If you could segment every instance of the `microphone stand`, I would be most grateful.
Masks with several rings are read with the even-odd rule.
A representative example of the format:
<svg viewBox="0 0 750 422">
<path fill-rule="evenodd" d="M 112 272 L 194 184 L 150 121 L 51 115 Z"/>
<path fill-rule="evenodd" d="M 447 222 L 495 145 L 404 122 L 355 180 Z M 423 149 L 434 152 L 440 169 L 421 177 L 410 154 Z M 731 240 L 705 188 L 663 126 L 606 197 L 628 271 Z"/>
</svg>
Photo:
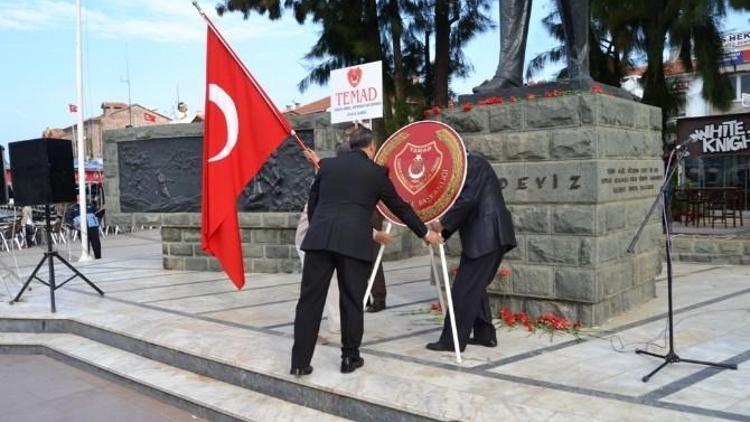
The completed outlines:
<svg viewBox="0 0 750 422">
<path fill-rule="evenodd" d="M 685 149 L 687 142 L 675 148 L 670 154 L 664 179 L 656 198 L 627 248 L 627 252 L 632 254 L 641 234 L 657 205 L 661 202 L 663 211 L 662 216 L 666 232 L 667 291 L 668 307 L 669 348 L 666 354 L 662 355 L 639 349 L 634 350 L 636 354 L 641 354 L 659 358 L 664 360 L 658 367 L 642 378 L 642 382 L 648 382 L 651 377 L 668 365 L 682 362 L 736 370 L 738 365 L 685 359 L 676 354 L 674 344 L 673 284 L 672 263 L 672 224 L 670 203 L 672 199 L 665 194 L 666 188 L 670 185 L 672 176 L 680 163 L 688 153 Z"/>
</svg>

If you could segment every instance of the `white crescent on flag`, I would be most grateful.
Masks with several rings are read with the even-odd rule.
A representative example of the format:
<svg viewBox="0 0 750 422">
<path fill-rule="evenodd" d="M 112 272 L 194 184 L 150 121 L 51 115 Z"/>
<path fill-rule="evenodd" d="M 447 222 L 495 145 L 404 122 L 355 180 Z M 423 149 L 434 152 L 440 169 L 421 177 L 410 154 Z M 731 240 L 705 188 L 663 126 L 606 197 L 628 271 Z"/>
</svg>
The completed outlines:
<svg viewBox="0 0 750 422">
<path fill-rule="evenodd" d="M 226 158 L 233 151 L 238 139 L 239 125 L 237 112 L 235 104 L 231 97 L 218 85 L 211 83 L 208 88 L 208 97 L 209 101 L 214 103 L 221 111 L 224 116 L 226 124 L 226 141 L 222 149 L 214 156 L 208 159 L 208 162 L 215 162 Z"/>
</svg>

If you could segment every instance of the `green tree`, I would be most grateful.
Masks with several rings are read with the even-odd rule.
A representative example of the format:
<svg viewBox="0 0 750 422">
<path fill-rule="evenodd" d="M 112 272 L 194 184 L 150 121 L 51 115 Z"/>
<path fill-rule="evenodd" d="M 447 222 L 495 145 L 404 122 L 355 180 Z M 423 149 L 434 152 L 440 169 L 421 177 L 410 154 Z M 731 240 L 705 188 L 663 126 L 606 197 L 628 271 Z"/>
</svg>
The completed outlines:
<svg viewBox="0 0 750 422">
<path fill-rule="evenodd" d="M 642 78 L 644 91 L 642 102 L 662 108 L 663 122 L 676 113 L 679 99 L 666 82 L 664 53 L 667 48 L 676 52 L 677 59 L 687 71 L 697 73 L 703 80 L 703 97 L 718 109 L 727 109 L 734 98 L 734 92 L 728 79 L 720 70 L 722 47 L 719 28 L 729 9 L 750 9 L 750 0 L 639 0 L 623 1 L 591 0 L 591 56 L 592 76 L 602 82 L 616 85 L 625 69 L 631 67 L 636 58 L 645 61 L 646 68 Z M 537 71 L 548 61 L 559 60 L 564 57 L 564 48 L 558 47 L 536 58 L 532 70 Z M 545 25 L 555 38 L 561 39 L 561 29 L 555 25 L 554 16 L 548 16 L 545 20 Z"/>
<path fill-rule="evenodd" d="M 382 60 L 386 95 L 384 99 L 384 115 L 389 133 L 415 117 L 424 106 L 432 104 L 447 105 L 450 96 L 449 85 L 452 76 L 465 76 L 472 67 L 460 51 L 470 39 L 493 25 L 488 16 L 491 0 L 286 0 L 282 3 L 278 0 L 225 0 L 216 7 L 220 15 L 229 12 L 241 12 L 245 18 L 254 13 L 268 16 L 271 20 L 280 18 L 284 9 L 290 9 L 299 23 L 304 24 L 308 19 L 321 25 L 320 36 L 305 58 L 311 65 L 309 74 L 297 85 L 302 92 L 311 84 L 326 84 L 331 70 L 367 62 Z M 435 45 L 434 63 L 430 61 L 430 51 L 433 38 Z"/>
</svg>

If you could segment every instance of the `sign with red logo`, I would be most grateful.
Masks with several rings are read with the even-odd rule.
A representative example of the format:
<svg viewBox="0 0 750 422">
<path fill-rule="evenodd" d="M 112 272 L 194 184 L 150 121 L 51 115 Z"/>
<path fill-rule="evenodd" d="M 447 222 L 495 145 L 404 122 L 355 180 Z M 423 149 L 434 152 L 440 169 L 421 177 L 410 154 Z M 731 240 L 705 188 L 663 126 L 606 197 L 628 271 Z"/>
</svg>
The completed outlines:
<svg viewBox="0 0 750 422">
<path fill-rule="evenodd" d="M 465 181 L 466 173 L 466 149 L 459 135 L 450 127 L 444 123 L 433 121 L 420 121 L 406 126 L 395 133 L 382 145 L 375 157 L 375 162 L 389 168 L 389 176 L 399 196 L 410 204 L 424 222 L 429 223 L 439 219 L 453 204 L 458 197 Z M 385 217 L 396 224 L 403 225 L 381 202 L 377 208 Z"/>
<path fill-rule="evenodd" d="M 331 120 L 332 124 L 378 118 L 383 117 L 382 62 L 378 61 L 331 71 L 329 83 L 331 87 Z"/>
</svg>

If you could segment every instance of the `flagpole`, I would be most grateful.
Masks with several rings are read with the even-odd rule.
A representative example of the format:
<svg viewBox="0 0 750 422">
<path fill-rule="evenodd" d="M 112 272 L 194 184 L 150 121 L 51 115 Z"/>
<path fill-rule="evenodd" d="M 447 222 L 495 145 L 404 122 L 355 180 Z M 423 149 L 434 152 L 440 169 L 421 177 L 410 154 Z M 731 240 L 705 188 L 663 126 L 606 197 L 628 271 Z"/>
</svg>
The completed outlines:
<svg viewBox="0 0 750 422">
<path fill-rule="evenodd" d="M 77 14 L 76 41 L 76 79 L 78 108 L 77 119 L 77 150 L 78 172 L 78 195 L 80 228 L 81 250 L 81 254 L 78 262 L 83 262 L 93 260 L 88 253 L 88 243 L 86 197 L 85 182 L 84 147 L 83 112 L 83 91 L 81 37 L 82 14 L 81 9 L 81 0 L 76 0 Z"/>
<path fill-rule="evenodd" d="M 207 23 L 209 27 L 217 36 L 217 37 L 239 65 L 242 70 L 257 90 L 260 92 L 261 96 L 270 108 L 276 111 L 274 114 L 281 124 L 288 129 L 291 136 L 293 136 L 299 146 L 305 151 L 309 151 L 310 150 L 301 140 L 294 129 L 290 127 L 289 122 L 281 117 L 278 112 L 278 108 L 274 105 L 265 92 L 252 75 L 228 43 L 223 37 L 219 31 L 210 19 L 198 4 L 197 0 L 194 0 L 192 3 Z M 317 163 L 312 164 L 317 168 Z"/>
</svg>

